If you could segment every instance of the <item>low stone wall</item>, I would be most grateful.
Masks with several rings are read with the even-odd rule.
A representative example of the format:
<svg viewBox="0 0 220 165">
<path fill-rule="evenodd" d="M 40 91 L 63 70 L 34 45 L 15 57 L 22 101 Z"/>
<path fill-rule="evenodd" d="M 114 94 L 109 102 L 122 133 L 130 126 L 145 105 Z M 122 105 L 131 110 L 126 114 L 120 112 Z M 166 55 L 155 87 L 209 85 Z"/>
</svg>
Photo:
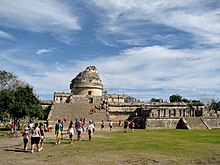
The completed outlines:
<svg viewBox="0 0 220 165">
<path fill-rule="evenodd" d="M 176 129 L 178 123 L 180 119 L 151 119 L 147 118 L 145 123 L 146 125 L 145 129 Z"/>
<path fill-rule="evenodd" d="M 212 129 L 213 128 L 220 128 L 220 118 L 202 118 L 203 122 L 210 128 Z"/>
</svg>

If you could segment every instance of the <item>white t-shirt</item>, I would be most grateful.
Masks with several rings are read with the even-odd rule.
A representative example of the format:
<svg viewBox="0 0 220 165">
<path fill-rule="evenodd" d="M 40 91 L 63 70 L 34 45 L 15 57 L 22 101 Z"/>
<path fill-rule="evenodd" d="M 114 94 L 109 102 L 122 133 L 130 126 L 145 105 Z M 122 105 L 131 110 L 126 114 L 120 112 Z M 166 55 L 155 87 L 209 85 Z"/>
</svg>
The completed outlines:
<svg viewBox="0 0 220 165">
<path fill-rule="evenodd" d="M 89 124 L 88 127 L 88 131 L 89 129 L 92 133 L 93 132 L 94 126 L 93 124 Z"/>
<path fill-rule="evenodd" d="M 74 136 L 74 128 L 69 128 L 69 133 L 73 134 Z"/>
<path fill-rule="evenodd" d="M 40 137 L 39 133 L 38 133 L 40 129 L 38 127 L 34 129 L 33 132 L 32 137 Z"/>
</svg>

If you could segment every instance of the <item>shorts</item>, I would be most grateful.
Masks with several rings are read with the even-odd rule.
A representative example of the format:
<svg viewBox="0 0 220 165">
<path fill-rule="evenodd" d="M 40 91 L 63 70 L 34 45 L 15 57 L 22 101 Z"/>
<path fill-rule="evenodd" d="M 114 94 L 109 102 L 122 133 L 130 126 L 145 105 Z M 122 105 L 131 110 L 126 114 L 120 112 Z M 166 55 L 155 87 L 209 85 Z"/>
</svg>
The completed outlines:
<svg viewBox="0 0 220 165">
<path fill-rule="evenodd" d="M 82 132 L 83 131 L 78 131 L 78 137 L 80 137 Z"/>
<path fill-rule="evenodd" d="M 28 143 L 29 139 L 25 138 L 23 138 L 23 141 L 26 145 Z"/>
<path fill-rule="evenodd" d="M 88 135 L 91 136 L 93 132 L 90 130 L 88 130 Z"/>
<path fill-rule="evenodd" d="M 61 132 L 57 132 L 56 134 L 58 139 L 59 137 L 60 139 L 61 133 Z"/>
<path fill-rule="evenodd" d="M 74 132 L 69 132 L 69 138 L 72 138 L 74 136 Z"/>
<path fill-rule="evenodd" d="M 40 141 L 40 137 L 31 137 L 31 144 L 39 144 Z"/>
</svg>

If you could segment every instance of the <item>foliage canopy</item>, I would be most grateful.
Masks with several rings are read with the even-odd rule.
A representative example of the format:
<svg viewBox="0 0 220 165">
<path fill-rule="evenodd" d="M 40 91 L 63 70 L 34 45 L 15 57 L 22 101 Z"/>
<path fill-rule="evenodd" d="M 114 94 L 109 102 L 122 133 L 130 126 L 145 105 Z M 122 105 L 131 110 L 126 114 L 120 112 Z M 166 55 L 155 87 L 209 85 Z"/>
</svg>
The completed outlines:
<svg viewBox="0 0 220 165">
<path fill-rule="evenodd" d="M 33 88 L 18 79 L 17 76 L 12 73 L 4 71 L 0 71 L 0 118 L 4 118 L 9 115 L 9 116 L 15 120 L 27 117 L 33 118 L 34 117 L 42 117 L 43 115 L 43 110 L 41 106 L 40 102 L 33 92 Z"/>
</svg>

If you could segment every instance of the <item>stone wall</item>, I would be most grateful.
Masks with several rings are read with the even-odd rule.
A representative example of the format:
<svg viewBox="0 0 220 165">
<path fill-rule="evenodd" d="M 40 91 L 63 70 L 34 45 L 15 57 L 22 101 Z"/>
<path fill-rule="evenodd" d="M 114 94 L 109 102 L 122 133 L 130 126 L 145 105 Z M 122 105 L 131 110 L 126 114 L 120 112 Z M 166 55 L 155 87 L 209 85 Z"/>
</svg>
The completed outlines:
<svg viewBox="0 0 220 165">
<path fill-rule="evenodd" d="M 123 120 L 127 118 L 128 116 L 133 117 L 140 117 L 156 119 L 170 119 L 175 118 L 173 119 L 184 117 L 195 117 L 202 116 L 204 110 L 204 106 L 203 105 L 199 105 L 197 106 L 189 104 L 183 103 L 158 103 L 154 104 L 150 103 L 140 103 L 136 102 L 134 103 L 124 103 L 108 104 L 108 108 L 109 118 L 111 120 Z"/>
<path fill-rule="evenodd" d="M 54 92 L 54 103 L 63 103 L 67 102 L 68 98 L 70 97 L 71 93 L 58 92 Z"/>
<path fill-rule="evenodd" d="M 210 127 L 208 128 L 220 128 L 220 118 L 202 118 L 203 122 L 207 125 Z"/>
<path fill-rule="evenodd" d="M 151 119 L 147 118 L 145 124 L 145 129 L 176 129 L 178 123 L 180 119 Z"/>
<path fill-rule="evenodd" d="M 80 87 L 72 89 L 73 96 L 74 95 L 83 95 L 87 96 L 85 95 L 98 96 L 102 96 L 102 89 L 101 89 L 97 87 L 92 88 L 94 87 L 83 87 L 79 88 Z"/>
</svg>

